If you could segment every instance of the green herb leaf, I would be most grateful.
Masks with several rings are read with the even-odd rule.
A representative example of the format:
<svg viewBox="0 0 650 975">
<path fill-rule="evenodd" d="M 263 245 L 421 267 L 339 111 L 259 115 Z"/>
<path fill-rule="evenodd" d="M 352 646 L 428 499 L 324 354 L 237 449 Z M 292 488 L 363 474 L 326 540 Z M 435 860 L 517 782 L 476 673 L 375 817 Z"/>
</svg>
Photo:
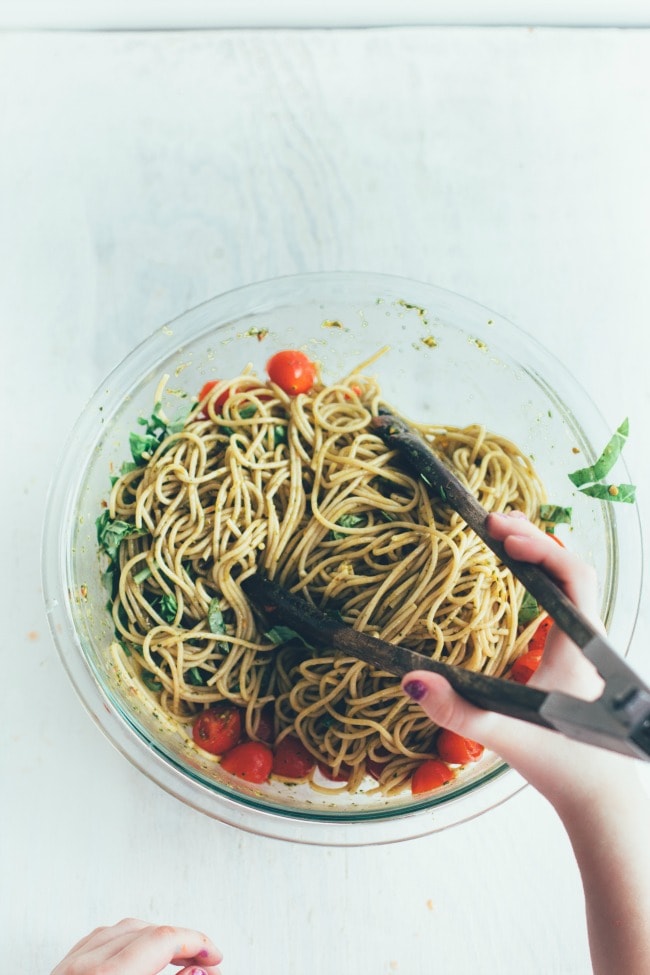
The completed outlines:
<svg viewBox="0 0 650 975">
<path fill-rule="evenodd" d="M 175 619 L 178 607 L 177 601 L 175 597 L 172 593 L 166 593 L 152 600 L 152 606 L 161 618 L 166 622 L 173 623 Z"/>
<path fill-rule="evenodd" d="M 342 516 L 337 520 L 336 524 L 344 528 L 351 528 L 362 524 L 365 525 L 367 521 L 366 515 L 357 515 L 349 513 Z M 340 540 L 347 537 L 345 532 L 330 531 L 330 538 L 333 540 Z"/>
<path fill-rule="evenodd" d="M 238 412 L 240 419 L 247 419 L 253 417 L 258 411 L 257 405 L 251 404 L 241 408 Z"/>
<path fill-rule="evenodd" d="M 204 678 L 204 673 L 198 666 L 194 666 L 187 671 L 185 675 L 186 682 L 195 686 L 204 686 L 206 682 Z"/>
<path fill-rule="evenodd" d="M 387 522 L 393 522 L 398 520 L 398 515 L 382 510 L 379 513 L 382 519 Z"/>
<path fill-rule="evenodd" d="M 287 442 L 287 427 L 283 425 L 275 425 L 273 429 L 274 435 L 274 447 Z"/>
<path fill-rule="evenodd" d="M 107 553 L 113 562 L 116 558 L 121 542 L 127 536 L 146 534 L 146 530 L 139 528 L 133 524 L 117 519 L 112 519 L 107 509 L 96 520 L 97 537 L 98 543 Z"/>
<path fill-rule="evenodd" d="M 217 635 L 226 633 L 226 624 L 221 610 L 219 601 L 216 597 L 210 601 L 207 619 L 210 632 Z"/>
<path fill-rule="evenodd" d="M 147 458 L 144 457 L 145 453 L 149 455 L 153 454 L 159 445 L 159 440 L 154 436 L 150 434 L 139 434 L 133 432 L 129 434 L 129 444 L 134 461 L 139 467 L 146 463 Z"/>
<path fill-rule="evenodd" d="M 636 489 L 635 485 L 625 483 L 617 485 L 599 484 L 593 484 L 578 488 L 580 492 L 585 495 L 602 500 L 613 502 L 634 503 L 636 499 Z"/>
<path fill-rule="evenodd" d="M 626 417 L 606 446 L 594 465 L 580 469 L 568 475 L 573 484 L 579 488 L 586 484 L 599 481 L 608 474 L 619 457 L 629 433 L 629 422 Z"/>
<path fill-rule="evenodd" d="M 548 504 L 540 505 L 539 516 L 542 521 L 548 522 L 554 524 L 558 524 L 562 523 L 571 524 L 572 514 L 572 508 Z"/>
<path fill-rule="evenodd" d="M 525 591 L 519 611 L 518 616 L 518 623 L 525 625 L 531 622 L 539 615 L 540 611 L 539 605 L 533 596 L 527 591 Z"/>
<path fill-rule="evenodd" d="M 274 644 L 282 644 L 297 640 L 310 649 L 315 649 L 312 645 L 307 642 L 301 635 L 294 630 L 288 627 L 279 625 L 275 626 L 263 635 Z"/>
<path fill-rule="evenodd" d="M 147 565 L 139 571 L 133 575 L 133 581 L 137 584 L 139 584 L 148 578 L 152 573 L 151 568 Z"/>
<path fill-rule="evenodd" d="M 162 684 L 153 673 L 147 670 L 143 670 L 141 674 L 143 682 L 146 686 L 148 688 L 153 691 L 161 691 L 163 686 Z"/>
</svg>

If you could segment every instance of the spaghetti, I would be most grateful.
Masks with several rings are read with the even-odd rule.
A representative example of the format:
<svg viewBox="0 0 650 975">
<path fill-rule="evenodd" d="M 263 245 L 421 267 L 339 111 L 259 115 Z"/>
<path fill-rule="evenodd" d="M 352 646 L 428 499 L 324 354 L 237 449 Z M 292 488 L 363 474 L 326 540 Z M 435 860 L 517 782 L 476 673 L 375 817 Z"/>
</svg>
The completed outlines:
<svg viewBox="0 0 650 975">
<path fill-rule="evenodd" d="M 125 466 L 112 489 L 103 527 L 113 532 L 113 617 L 117 638 L 113 648 L 116 658 L 154 697 L 158 706 L 188 731 L 202 709 L 225 700 L 242 709 L 246 737 L 256 740 L 263 716 L 272 716 L 274 742 L 295 734 L 330 777 L 344 776 L 343 787 L 355 792 L 370 769 L 386 794 L 403 789 L 422 760 L 435 754 L 435 728 L 419 707 L 404 696 L 395 677 L 335 652 L 309 650 L 281 628 L 265 634 L 241 590 L 241 580 L 258 570 L 360 630 L 461 667 L 497 676 L 505 673 L 526 648 L 537 619 L 522 632 L 517 623 L 523 588 L 456 514 L 428 492 L 423 482 L 405 471 L 396 456 L 370 428 L 382 398 L 376 381 L 358 373 L 333 386 L 317 382 L 309 392 L 294 396 L 248 372 L 234 379 L 217 383 L 182 424 L 169 425 L 158 407 L 134 453 L 134 462 Z M 479 427 L 416 426 L 489 512 L 518 509 L 536 521 L 545 490 L 529 461 L 513 444 Z"/>
</svg>

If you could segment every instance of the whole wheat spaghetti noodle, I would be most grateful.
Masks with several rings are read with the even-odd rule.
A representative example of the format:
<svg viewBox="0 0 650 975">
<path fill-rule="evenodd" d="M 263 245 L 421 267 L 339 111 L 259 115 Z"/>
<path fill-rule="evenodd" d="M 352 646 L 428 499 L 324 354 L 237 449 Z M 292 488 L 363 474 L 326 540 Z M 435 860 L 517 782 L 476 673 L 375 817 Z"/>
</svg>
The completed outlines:
<svg viewBox="0 0 650 975">
<path fill-rule="evenodd" d="M 241 580 L 259 569 L 324 610 L 335 611 L 353 627 L 460 667 L 501 676 L 524 650 L 538 620 L 521 633 L 517 619 L 523 588 L 455 512 L 429 494 L 423 482 L 405 471 L 398 458 L 370 428 L 381 401 L 378 383 L 359 372 L 332 386 L 317 382 L 311 392 L 293 397 L 250 373 L 218 383 L 182 424 L 168 425 L 159 409 L 134 448 L 134 458 L 113 485 L 103 526 L 113 532 L 115 655 L 169 716 L 189 730 L 198 713 L 214 702 L 230 701 L 244 710 L 246 735 L 255 740 L 262 712 L 272 713 L 275 741 L 296 734 L 321 765 L 347 780 L 339 787 L 355 791 L 371 767 L 385 793 L 402 789 L 423 757 L 435 755 L 435 729 L 418 706 L 404 697 L 396 678 L 339 653 L 307 649 L 284 633 L 265 634 L 241 590 Z M 421 424 L 417 427 L 488 511 L 520 510 L 536 521 L 544 489 L 530 462 L 512 443 L 475 425 L 463 429 Z"/>
</svg>

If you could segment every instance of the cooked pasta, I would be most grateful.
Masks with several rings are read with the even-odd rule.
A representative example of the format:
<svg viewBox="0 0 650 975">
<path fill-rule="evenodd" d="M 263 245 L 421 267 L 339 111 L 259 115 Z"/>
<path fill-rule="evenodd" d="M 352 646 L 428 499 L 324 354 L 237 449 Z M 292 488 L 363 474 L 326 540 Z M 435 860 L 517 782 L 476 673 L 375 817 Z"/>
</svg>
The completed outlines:
<svg viewBox="0 0 650 975">
<path fill-rule="evenodd" d="M 263 713 L 272 717 L 274 742 L 295 734 L 331 777 L 344 776 L 338 788 L 356 791 L 370 768 L 387 794 L 402 789 L 422 759 L 435 755 L 435 729 L 418 706 L 405 697 L 396 678 L 340 653 L 309 649 L 282 631 L 267 634 L 242 592 L 241 580 L 259 569 L 319 607 L 336 612 L 353 627 L 457 666 L 502 676 L 525 648 L 537 620 L 522 633 L 517 621 L 523 588 L 460 518 L 402 466 L 399 459 L 370 428 L 382 398 L 376 381 L 356 372 L 333 386 L 317 381 L 309 392 L 293 396 L 272 382 L 263 382 L 249 370 L 235 379 L 216 383 L 183 424 L 169 425 L 159 408 L 134 446 L 134 458 L 113 485 L 103 526 L 111 535 L 114 569 L 112 612 L 116 631 L 115 654 L 167 714 L 188 730 L 204 707 L 226 700 L 242 709 L 246 737 L 256 739 Z M 418 425 L 418 429 L 489 511 L 521 510 L 535 521 L 545 492 L 530 462 L 513 444 L 477 425 L 459 429 L 437 425 Z M 314 774 L 314 788 L 337 788 Z"/>
</svg>

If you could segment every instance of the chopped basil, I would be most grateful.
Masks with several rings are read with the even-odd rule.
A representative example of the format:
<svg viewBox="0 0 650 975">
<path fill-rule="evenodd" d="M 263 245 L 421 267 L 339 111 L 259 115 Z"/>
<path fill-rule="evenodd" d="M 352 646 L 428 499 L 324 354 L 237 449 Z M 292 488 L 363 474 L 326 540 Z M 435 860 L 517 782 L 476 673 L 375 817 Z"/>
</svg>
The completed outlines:
<svg viewBox="0 0 650 975">
<path fill-rule="evenodd" d="M 616 485 L 612 484 L 590 484 L 579 489 L 582 494 L 602 500 L 614 502 L 634 503 L 636 498 L 636 489 L 635 485 L 625 483 Z"/>
<path fill-rule="evenodd" d="M 382 519 L 387 522 L 393 522 L 398 520 L 398 516 L 390 512 L 384 511 L 386 510 L 381 510 L 379 513 Z"/>
<path fill-rule="evenodd" d="M 241 408 L 238 412 L 239 412 L 239 419 L 247 419 L 253 417 L 258 411 L 257 405 L 251 404 Z"/>
<path fill-rule="evenodd" d="M 221 610 L 218 598 L 213 598 L 210 602 L 207 615 L 208 627 L 211 633 L 216 634 L 223 634 L 227 631 L 223 615 Z"/>
<path fill-rule="evenodd" d="M 154 436 L 150 434 L 139 434 L 133 432 L 129 434 L 129 443 L 134 462 L 139 466 L 145 465 L 146 461 L 145 454 L 153 454 L 159 445 L 159 440 Z"/>
<path fill-rule="evenodd" d="M 147 565 L 133 576 L 133 581 L 137 584 L 139 584 L 148 578 L 152 573 L 151 568 Z"/>
<path fill-rule="evenodd" d="M 172 593 L 166 593 L 152 600 L 152 606 L 162 619 L 169 623 L 173 623 L 175 619 L 178 607 L 177 601 L 175 597 Z"/>
<path fill-rule="evenodd" d="M 572 512 L 572 508 L 548 504 L 540 505 L 539 516 L 542 521 L 548 522 L 554 524 L 561 524 L 559 523 L 571 524 Z"/>
<path fill-rule="evenodd" d="M 274 447 L 287 442 L 287 427 L 283 425 L 276 425 L 273 427 L 274 437 Z"/>
<path fill-rule="evenodd" d="M 604 449 L 602 453 L 594 465 L 580 469 L 568 475 L 574 486 L 581 487 L 586 484 L 599 481 L 608 474 L 619 457 L 629 432 L 629 422 L 627 417 L 618 428 Z"/>
<path fill-rule="evenodd" d="M 365 515 L 345 514 L 338 519 L 336 524 L 344 528 L 351 528 L 360 525 L 365 525 L 367 520 Z M 340 540 L 346 537 L 346 533 L 343 532 L 331 531 L 329 536 L 331 540 Z"/>
<path fill-rule="evenodd" d="M 282 644 L 297 640 L 310 649 L 315 648 L 309 643 L 298 633 L 294 630 L 288 627 L 279 625 L 272 628 L 268 631 L 264 633 L 265 637 L 275 644 Z"/>
<path fill-rule="evenodd" d="M 96 520 L 97 538 L 99 544 L 107 553 L 113 562 L 116 558 L 121 542 L 125 537 L 133 535 L 141 535 L 147 532 L 143 529 L 139 528 L 133 524 L 117 519 L 112 519 L 109 512 L 105 510 Z"/>
<path fill-rule="evenodd" d="M 540 611 L 539 605 L 533 596 L 527 591 L 525 591 L 519 611 L 518 616 L 519 623 L 523 624 L 527 624 L 531 622 L 539 615 Z"/>
<path fill-rule="evenodd" d="M 194 666 L 187 671 L 185 675 L 186 682 L 195 686 L 202 686 L 206 683 L 203 671 L 198 666 Z"/>
<path fill-rule="evenodd" d="M 153 673 L 147 670 L 143 670 L 141 674 L 143 682 L 146 686 L 148 688 L 153 691 L 161 691 L 163 686 L 162 684 Z"/>
</svg>

